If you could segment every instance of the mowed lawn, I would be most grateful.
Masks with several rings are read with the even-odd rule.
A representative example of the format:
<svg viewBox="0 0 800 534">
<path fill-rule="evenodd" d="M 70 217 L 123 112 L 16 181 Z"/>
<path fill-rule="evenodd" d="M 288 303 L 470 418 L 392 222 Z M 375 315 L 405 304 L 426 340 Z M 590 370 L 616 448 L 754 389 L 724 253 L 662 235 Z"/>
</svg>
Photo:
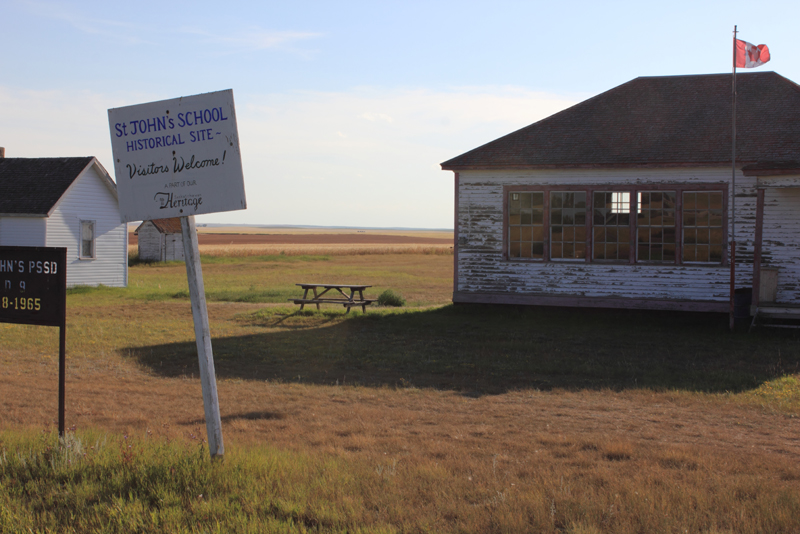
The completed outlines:
<svg viewBox="0 0 800 534">
<path fill-rule="evenodd" d="M 800 337 L 792 330 L 727 331 L 727 317 L 692 314 L 452 306 L 452 254 L 375 254 L 371 255 L 206 257 L 203 264 L 227 454 L 223 462 L 210 462 L 201 451 L 205 428 L 184 265 L 134 265 L 128 289 L 78 288 L 68 296 L 67 425 L 73 429 L 67 448 L 53 437 L 57 403 L 57 329 L 0 324 L 0 531 L 88 528 L 111 531 L 162 531 L 569 532 L 800 532 L 800 390 Z M 389 288 L 406 298 L 405 308 L 370 308 L 366 314 L 333 306 L 301 311 L 286 299 L 300 296 L 299 282 L 371 284 L 372 297 Z"/>
</svg>

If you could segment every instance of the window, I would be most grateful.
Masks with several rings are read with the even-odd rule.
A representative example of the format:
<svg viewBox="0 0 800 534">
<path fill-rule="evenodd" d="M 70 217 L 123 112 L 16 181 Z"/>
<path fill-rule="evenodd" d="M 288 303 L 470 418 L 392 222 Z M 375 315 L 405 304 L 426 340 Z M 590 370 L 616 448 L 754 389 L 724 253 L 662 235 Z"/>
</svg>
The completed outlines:
<svg viewBox="0 0 800 534">
<path fill-rule="evenodd" d="M 81 229 L 80 240 L 80 259 L 91 259 L 95 258 L 95 221 L 81 221 L 80 223 Z"/>
<path fill-rule="evenodd" d="M 507 187 L 506 234 L 504 243 L 508 258 L 537 261 L 574 261 L 616 263 L 670 264 L 722 264 L 726 258 L 726 189 L 705 184 L 698 186 L 673 185 L 666 187 L 635 187 L 606 186 L 592 187 L 562 186 L 558 188 L 545 186 L 531 190 L 521 187 Z"/>
<path fill-rule="evenodd" d="M 684 262 L 718 263 L 722 261 L 723 237 L 723 201 L 721 192 L 683 192 L 683 258 Z"/>
<path fill-rule="evenodd" d="M 586 255 L 586 192 L 550 192 L 550 257 L 554 260 L 561 260 L 584 259 Z"/>
<path fill-rule="evenodd" d="M 672 191 L 644 191 L 638 193 L 637 223 L 637 261 L 642 262 L 651 262 L 674 263 L 676 259 L 676 231 L 675 224 L 676 202 L 676 193 Z"/>
<path fill-rule="evenodd" d="M 509 256 L 515 258 L 521 258 L 544 259 L 544 232 L 543 228 L 544 196 L 543 192 L 524 192 L 520 193 L 511 193 L 509 204 Z"/>
<path fill-rule="evenodd" d="M 627 261 L 630 257 L 630 192 L 614 192 L 596 191 L 593 195 L 593 260 L 620 260 Z"/>
</svg>

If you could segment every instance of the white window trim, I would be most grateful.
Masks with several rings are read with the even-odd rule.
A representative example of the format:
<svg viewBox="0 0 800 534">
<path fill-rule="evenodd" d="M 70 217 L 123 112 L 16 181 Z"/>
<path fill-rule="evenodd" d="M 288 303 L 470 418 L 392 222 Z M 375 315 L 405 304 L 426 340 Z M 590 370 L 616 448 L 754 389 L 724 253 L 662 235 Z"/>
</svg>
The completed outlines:
<svg viewBox="0 0 800 534">
<path fill-rule="evenodd" d="M 97 256 L 97 220 L 79 219 L 79 239 L 78 244 L 79 260 L 94 260 Z M 83 231 L 84 223 L 91 223 L 93 232 L 92 243 L 92 255 L 90 256 L 83 255 Z"/>
</svg>

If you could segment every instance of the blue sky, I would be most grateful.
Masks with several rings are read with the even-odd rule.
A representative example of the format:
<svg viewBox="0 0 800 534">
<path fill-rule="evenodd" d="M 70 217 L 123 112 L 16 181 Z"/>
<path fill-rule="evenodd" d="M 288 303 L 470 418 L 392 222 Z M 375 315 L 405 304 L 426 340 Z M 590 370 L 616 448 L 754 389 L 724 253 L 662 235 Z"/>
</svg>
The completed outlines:
<svg viewBox="0 0 800 534">
<path fill-rule="evenodd" d="M 796 36 L 800 2 L 701 2 L 462 2 L 313 2 L 48 2 L 0 0 L 0 47 L 0 142 L 9 157 L 96 155 L 113 175 L 106 109 L 230 88 L 235 94 L 248 210 L 200 216 L 197 222 L 448 228 L 453 222 L 453 174 L 438 169 L 441 162 L 638 76 L 714 73 L 731 71 L 731 30 L 738 23 L 742 40 L 769 46 L 774 59 L 760 70 L 773 70 L 800 83 L 800 40 Z"/>
</svg>

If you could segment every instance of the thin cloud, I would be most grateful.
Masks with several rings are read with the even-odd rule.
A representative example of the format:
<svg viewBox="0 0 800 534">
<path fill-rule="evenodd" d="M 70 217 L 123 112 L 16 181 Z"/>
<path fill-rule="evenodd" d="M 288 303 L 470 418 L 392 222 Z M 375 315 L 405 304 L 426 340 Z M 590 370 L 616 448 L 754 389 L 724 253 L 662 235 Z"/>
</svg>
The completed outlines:
<svg viewBox="0 0 800 534">
<path fill-rule="evenodd" d="M 393 118 L 387 114 L 381 113 L 363 113 L 360 117 L 373 122 L 376 121 L 384 121 L 389 123 L 393 123 Z"/>
<path fill-rule="evenodd" d="M 322 37 L 321 33 L 297 31 L 267 30 L 256 27 L 238 28 L 226 33 L 213 33 L 202 28 L 185 27 L 165 32 L 163 27 L 155 25 L 144 26 L 137 24 L 93 17 L 82 14 L 73 7 L 66 9 L 62 4 L 43 2 L 26 1 L 19 3 L 36 15 L 62 21 L 83 33 L 99 36 L 131 44 L 156 44 L 163 41 L 166 35 L 178 35 L 198 37 L 206 44 L 223 45 L 227 50 L 216 50 L 219 54 L 272 49 L 281 49 L 304 53 L 309 52 L 294 49 L 290 46 L 301 41 Z"/>
<path fill-rule="evenodd" d="M 78 14 L 73 6 L 66 10 L 62 4 L 42 2 L 32 2 L 28 1 L 19 3 L 36 15 L 62 21 L 79 31 L 88 34 L 111 38 L 124 41 L 130 44 L 152 43 L 153 41 L 141 38 L 142 29 L 136 25 L 114 20 L 95 18 Z"/>
<path fill-rule="evenodd" d="M 203 37 L 206 42 L 214 44 L 223 44 L 244 51 L 254 51 L 277 48 L 285 48 L 295 42 L 322 37 L 321 33 L 290 31 L 273 31 L 254 28 L 229 35 L 215 34 L 201 29 L 191 28 L 184 28 L 179 31 L 185 34 Z"/>
</svg>

